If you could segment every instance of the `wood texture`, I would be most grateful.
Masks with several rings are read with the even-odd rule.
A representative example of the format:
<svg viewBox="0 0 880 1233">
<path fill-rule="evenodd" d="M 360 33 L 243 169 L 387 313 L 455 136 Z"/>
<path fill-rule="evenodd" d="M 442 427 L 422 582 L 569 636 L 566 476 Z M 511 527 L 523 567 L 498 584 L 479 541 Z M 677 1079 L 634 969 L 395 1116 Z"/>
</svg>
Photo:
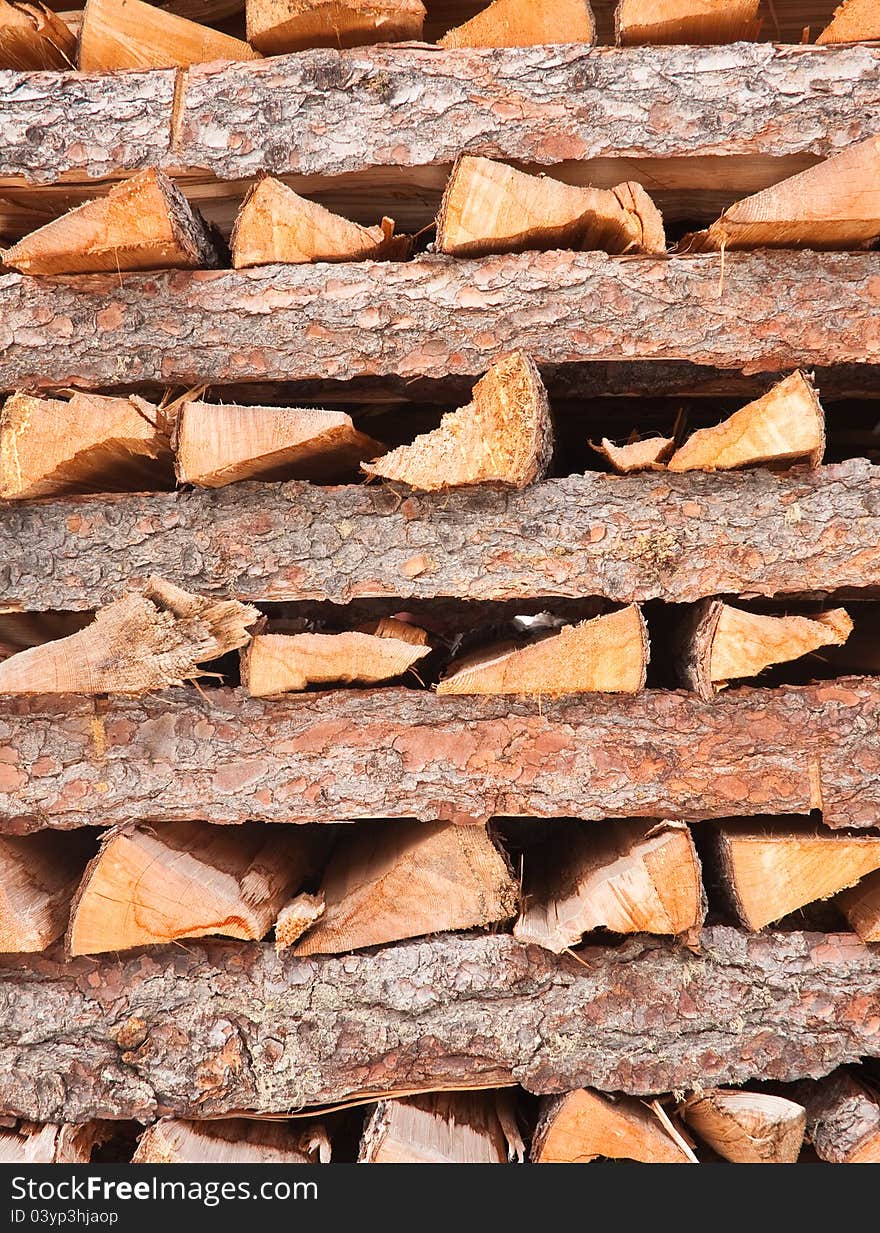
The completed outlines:
<svg viewBox="0 0 880 1233">
<path fill-rule="evenodd" d="M 76 57 L 76 39 L 67 24 L 51 10 L 39 3 L 20 3 L 15 0 L 4 0 L 0 5 L 0 70 L 60 70 L 73 68 Z"/>
<path fill-rule="evenodd" d="M 66 835 L 40 833 L 24 836 L 0 836 L 0 952 L 38 952 L 46 949 L 66 931 L 72 899 L 90 847 L 84 836 L 74 833 Z"/>
<path fill-rule="evenodd" d="M 674 438 L 650 437 L 632 441 L 619 446 L 604 437 L 598 446 L 593 446 L 597 453 L 606 459 L 615 473 L 626 474 L 648 470 L 665 470 L 664 464 L 674 448 Z"/>
<path fill-rule="evenodd" d="M 181 67 L 220 60 L 249 61 L 259 57 L 259 53 L 246 42 L 139 0 L 86 0 L 79 45 L 79 68 L 86 72 L 103 72 L 131 69 Z"/>
<path fill-rule="evenodd" d="M 815 1083 L 806 1083 L 797 1089 L 798 1097 L 807 1105 L 807 1134 L 819 1159 L 833 1164 L 880 1163 L 880 1102 L 875 1091 L 867 1087 L 852 1073 L 843 1070 Z"/>
<path fill-rule="evenodd" d="M 307 633 L 293 635 L 273 634 L 257 634 L 241 654 L 241 682 L 252 697 L 263 697 L 304 690 L 310 685 L 326 685 L 360 683 L 372 684 L 401 677 L 432 650 L 426 643 L 419 645 L 394 635 L 393 631 L 378 636 L 354 631 L 335 634 Z"/>
<path fill-rule="evenodd" d="M 846 916 L 851 927 L 863 941 L 873 943 L 880 942 L 880 871 L 870 873 L 853 887 L 842 892 L 837 898 L 837 903 Z"/>
<path fill-rule="evenodd" d="M 308 1131 L 298 1136 L 282 1125 L 242 1119 L 226 1119 L 219 1121 L 189 1121 L 165 1118 L 148 1127 L 141 1135 L 131 1163 L 171 1165 L 190 1164 L 303 1165 L 317 1163 L 319 1158 L 330 1159 L 325 1136 L 312 1145 Z"/>
<path fill-rule="evenodd" d="M 690 1098 L 681 1106 L 681 1114 L 689 1127 L 723 1158 L 735 1163 L 752 1164 L 788 1164 L 797 1162 L 803 1144 L 806 1122 L 806 1111 L 803 1106 L 777 1095 L 756 1092 L 715 1089 Z"/>
<path fill-rule="evenodd" d="M 654 1114 L 640 1101 L 621 1096 L 609 1097 L 598 1092 L 582 1089 L 543 1100 L 531 1148 L 532 1163 L 586 1163 L 599 1158 L 633 1160 L 645 1163 L 670 1164 L 687 1163 L 688 1158 Z"/>
<path fill-rule="evenodd" d="M 330 821 L 363 818 L 420 818 L 426 820 L 485 820 L 494 816 L 583 817 L 666 817 L 691 820 L 776 813 L 806 814 L 821 806 L 825 823 L 833 827 L 875 827 L 880 803 L 880 685 L 873 679 L 844 678 L 811 686 L 740 690 L 707 704 L 691 693 L 650 690 L 637 695 L 592 695 L 573 701 L 502 698 L 441 699 L 424 691 L 391 688 L 292 695 L 273 701 L 249 699 L 239 691 L 215 689 L 202 698 L 193 688 L 100 703 L 88 698 L 0 699 L 0 821 L 3 831 L 207 817 L 216 823 Z M 325 750 L 333 742 L 332 766 Z"/>
<path fill-rule="evenodd" d="M 618 43 L 625 45 L 654 44 L 684 44 L 695 45 L 732 43 L 756 39 L 760 33 L 759 0 L 619 0 L 615 16 L 615 31 Z"/>
<path fill-rule="evenodd" d="M 420 0 L 246 0 L 248 42 L 268 56 L 315 47 L 352 47 L 386 42 L 421 41 L 426 11 Z"/>
<path fill-rule="evenodd" d="M 880 13 L 872 0 L 844 0 L 835 11 L 832 21 L 819 35 L 815 41 L 819 44 L 837 44 L 880 39 Z"/>
<path fill-rule="evenodd" d="M 359 1163 L 370 1164 L 434 1163 L 485 1164 L 507 1164 L 510 1150 L 504 1127 L 516 1118 L 508 1093 L 480 1092 L 440 1092 L 405 1099 L 380 1101 L 368 1121 L 361 1140 Z M 501 1117 L 498 1108 L 502 1102 L 510 1104 Z"/>
<path fill-rule="evenodd" d="M 89 1164 L 95 1146 L 112 1133 L 112 1128 L 107 1123 L 89 1122 L 80 1125 L 66 1124 L 40 1124 L 24 1122 L 17 1129 L 0 1131 L 0 1164 L 68 1164 Z"/>
<path fill-rule="evenodd" d="M 409 942 L 366 955 L 319 959 L 275 955 L 271 945 L 195 942 L 133 956 L 66 962 L 0 958 L 0 987 L 12 1011 L 0 1025 L 0 1104 L 8 1113 L 43 1120 L 82 1120 L 91 1117 L 226 1116 L 249 1112 L 279 1112 L 403 1087 L 411 1090 L 522 1083 L 529 1091 L 551 1093 L 586 1086 L 641 1095 L 687 1087 L 698 1079 L 706 1086 L 744 1083 L 755 1076 L 783 1081 L 826 1073 L 876 1049 L 876 1000 L 880 993 L 880 957 L 851 936 L 793 933 L 747 936 L 729 928 L 705 930 L 698 953 L 643 938 L 582 951 L 583 962 L 520 946 L 505 935 Z"/>
<path fill-rule="evenodd" d="M 589 0 L 532 0 L 524 5 L 518 0 L 494 0 L 467 21 L 447 31 L 438 41 L 440 46 L 447 48 L 472 47 L 517 47 L 550 44 L 593 43 L 595 36 L 595 24 Z"/>
</svg>

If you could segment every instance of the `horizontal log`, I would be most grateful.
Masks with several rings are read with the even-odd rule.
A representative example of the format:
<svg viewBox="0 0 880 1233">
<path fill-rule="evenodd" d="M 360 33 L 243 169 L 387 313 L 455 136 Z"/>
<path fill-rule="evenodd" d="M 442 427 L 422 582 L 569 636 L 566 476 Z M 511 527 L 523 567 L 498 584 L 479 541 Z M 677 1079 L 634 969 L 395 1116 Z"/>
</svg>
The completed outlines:
<svg viewBox="0 0 880 1233">
<path fill-rule="evenodd" d="M 879 1049 L 880 954 L 849 935 L 791 933 L 748 936 L 727 927 L 705 930 L 699 954 L 642 936 L 619 947 L 587 947 L 577 959 L 520 947 L 508 936 L 435 937 L 364 954 L 307 960 L 275 955 L 267 945 L 193 944 L 115 959 L 72 961 L 0 959 L 0 1109 L 31 1119 L 72 1122 L 90 1118 L 206 1117 L 242 1113 L 279 1113 L 381 1091 L 519 1084 L 545 1094 L 584 1086 L 641 1094 L 749 1081 L 818 1076 Z"/>
<path fill-rule="evenodd" d="M 390 688 L 290 695 L 278 700 L 250 699 L 240 691 L 180 689 L 133 699 L 96 700 L 69 696 L 0 698 L 0 828 L 4 831 L 177 819 L 237 823 L 250 819 L 287 823 L 411 817 L 468 821 L 504 816 L 605 818 L 637 816 L 694 820 L 734 815 L 804 814 L 821 807 L 829 826 L 876 827 L 880 792 L 880 679 L 846 678 L 805 687 L 740 688 L 706 703 L 693 693 L 653 690 L 630 696 L 596 695 L 556 700 L 437 696 L 427 691 Z"/>
<path fill-rule="evenodd" d="M 333 379 L 382 375 L 442 377 L 450 373 L 480 374 L 505 352 L 522 348 L 540 364 L 612 359 L 677 360 L 756 372 L 834 363 L 877 363 L 879 354 L 880 253 L 728 253 L 722 286 L 719 255 L 651 259 L 558 251 L 463 260 L 426 255 L 411 262 L 269 267 L 238 271 L 168 271 L 154 274 L 98 275 L 43 279 L 11 274 L 0 277 L 0 389 L 97 386 L 150 381 L 192 386 L 240 381 Z"/>
<path fill-rule="evenodd" d="M 369 596 L 428 599 L 449 596 L 478 600 L 600 596 L 623 603 L 660 599 L 684 603 L 719 594 L 762 595 L 880 589 L 880 470 L 860 459 L 815 470 L 619 477 L 598 473 L 547 481 L 521 492 L 473 491 L 412 495 L 403 502 L 389 490 L 368 485 L 328 488 L 302 483 L 232 485 L 222 489 L 89 497 L 5 504 L 0 521 L 0 607 L 32 610 L 80 610 L 103 606 L 156 573 L 200 594 L 251 601 L 349 601 Z"/>
</svg>

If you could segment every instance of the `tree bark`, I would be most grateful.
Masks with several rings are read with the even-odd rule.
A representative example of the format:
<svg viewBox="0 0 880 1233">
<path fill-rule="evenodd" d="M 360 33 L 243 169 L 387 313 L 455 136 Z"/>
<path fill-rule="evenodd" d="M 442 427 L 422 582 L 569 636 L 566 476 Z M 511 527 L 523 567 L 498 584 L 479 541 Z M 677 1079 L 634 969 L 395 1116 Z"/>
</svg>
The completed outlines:
<svg viewBox="0 0 880 1233">
<path fill-rule="evenodd" d="M 381 1091 L 518 1083 L 539 1094 L 587 1087 L 639 1094 L 749 1081 L 819 1076 L 876 1049 L 876 1002 L 880 994 L 880 956 L 851 936 L 795 933 L 748 936 L 730 928 L 705 930 L 699 955 L 643 936 L 618 947 L 587 947 L 577 959 L 520 947 L 506 936 L 422 939 L 362 955 L 302 960 L 261 945 L 193 944 L 97 962 L 0 959 L 0 999 L 8 1010 L 0 1023 L 0 1105 L 7 1113 L 39 1120 L 188 1117 L 281 1112 Z"/>
<path fill-rule="evenodd" d="M 290 695 L 279 700 L 248 699 L 241 691 L 178 689 L 134 699 L 106 700 L 64 697 L 0 699 L 0 827 L 5 831 L 209 817 L 212 823 L 239 823 L 248 819 L 287 823 L 411 817 L 472 823 L 500 815 L 581 818 L 648 817 L 696 820 L 736 815 L 805 814 L 821 806 L 826 824 L 835 827 L 875 827 L 880 799 L 880 685 L 875 679 L 844 678 L 811 686 L 737 690 L 708 704 L 691 693 L 655 690 L 632 696 L 584 696 L 577 701 L 499 698 L 439 698 L 429 692 L 390 688 Z"/>
<path fill-rule="evenodd" d="M 364 486 L 325 488 L 303 483 L 279 485 L 240 483 L 219 490 L 73 498 L 5 505 L 0 520 L 0 606 L 35 611 L 93 609 L 145 584 L 151 573 L 172 579 L 192 593 L 251 602 L 325 600 L 340 604 L 368 596 L 428 599 L 453 595 L 472 600 L 523 600 L 531 597 L 600 595 L 616 602 L 691 602 L 718 594 L 754 596 L 880 588 L 880 470 L 863 461 L 850 461 L 817 470 L 619 477 L 598 473 L 551 480 L 521 492 L 487 490 L 411 495 L 402 502 L 388 489 Z"/>
</svg>

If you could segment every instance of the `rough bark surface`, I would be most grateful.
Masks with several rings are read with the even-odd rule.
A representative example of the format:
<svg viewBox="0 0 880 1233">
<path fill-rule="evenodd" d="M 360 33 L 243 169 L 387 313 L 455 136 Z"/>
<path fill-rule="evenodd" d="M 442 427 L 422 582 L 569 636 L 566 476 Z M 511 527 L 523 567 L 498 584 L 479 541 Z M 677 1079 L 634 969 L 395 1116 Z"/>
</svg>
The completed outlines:
<svg viewBox="0 0 880 1233">
<path fill-rule="evenodd" d="M 519 946 L 509 937 L 434 938 L 340 958 L 298 959 L 259 945 L 192 944 L 102 962 L 0 959 L 0 1105 L 6 1113 L 39 1120 L 74 1121 L 94 1117 L 152 1119 L 165 1114 L 186 1117 L 282 1112 L 387 1089 L 502 1085 L 514 1081 L 537 1093 L 588 1087 L 642 1094 L 764 1079 L 788 1080 L 821 1074 L 878 1050 L 880 1023 L 880 955 L 848 934 L 748 934 L 716 927 L 704 932 L 700 954 L 642 937 L 618 947 L 586 948 L 578 961 Z"/>
<path fill-rule="evenodd" d="M 592 695 L 577 701 L 499 698 L 441 698 L 429 692 L 403 689 L 344 690 L 257 701 L 236 690 L 216 689 L 202 696 L 192 687 L 132 700 L 60 697 L 0 700 L 0 829 L 7 831 L 144 821 L 205 818 L 213 822 L 330 822 L 372 817 L 483 821 L 492 816 L 678 818 L 692 820 L 735 815 L 804 814 L 821 806 L 829 826 L 876 827 L 880 797 L 880 680 L 844 678 L 812 686 L 734 690 L 708 704 L 690 693 L 655 690 L 632 696 Z"/>
<path fill-rule="evenodd" d="M 689 602 L 719 594 L 758 595 L 880 588 L 880 469 L 858 459 L 820 469 L 774 473 L 760 469 L 738 473 L 619 477 L 596 473 L 548 481 L 519 493 L 485 490 L 399 497 L 389 490 L 368 485 L 328 488 L 303 483 L 234 485 L 220 490 L 90 497 L 5 505 L 0 518 L 0 606 L 30 610 L 83 610 L 106 604 L 156 573 L 200 594 L 251 601 L 322 600 L 343 603 L 363 597 L 521 599 L 537 596 L 602 596 L 623 603 L 647 601 Z"/>
<path fill-rule="evenodd" d="M 539 364 L 626 358 L 648 360 L 679 359 L 751 372 L 834 363 L 875 362 L 880 358 L 880 254 L 728 253 L 722 287 L 719 255 L 652 259 L 557 251 L 462 260 L 430 256 L 403 263 L 354 263 L 337 266 L 272 266 L 243 271 L 190 271 L 36 279 L 13 273 L 0 278 L 0 389 L 99 386 L 141 381 L 194 385 L 241 381 L 329 379 L 390 374 L 407 377 L 481 373 L 510 350 L 523 349 Z M 810 303 L 810 313 L 790 312 L 797 303 Z"/>
</svg>

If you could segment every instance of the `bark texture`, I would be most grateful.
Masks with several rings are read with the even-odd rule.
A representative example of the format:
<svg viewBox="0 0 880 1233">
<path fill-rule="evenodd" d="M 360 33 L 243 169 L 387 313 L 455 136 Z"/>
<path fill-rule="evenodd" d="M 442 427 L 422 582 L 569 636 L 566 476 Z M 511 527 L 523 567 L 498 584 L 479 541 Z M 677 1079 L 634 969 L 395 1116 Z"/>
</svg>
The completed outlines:
<svg viewBox="0 0 880 1233">
<path fill-rule="evenodd" d="M 691 602 L 716 594 L 759 595 L 880 588 L 880 470 L 861 459 L 818 469 L 775 473 L 760 469 L 736 473 L 617 477 L 595 472 L 546 482 L 521 492 L 487 490 L 411 495 L 401 503 L 394 491 L 370 486 L 324 488 L 309 484 L 237 484 L 219 490 L 72 498 L 4 506 L 0 519 L 0 606 L 30 610 L 83 610 L 106 604 L 158 573 L 199 594 L 250 601 L 328 600 L 340 604 L 365 597 L 498 599 L 598 595 L 623 603 L 648 601 Z"/>
<path fill-rule="evenodd" d="M 621 358 L 686 361 L 754 372 L 835 363 L 876 363 L 880 357 L 880 254 L 763 252 L 727 254 L 722 287 L 719 255 L 651 259 L 558 251 L 463 260 L 429 256 L 402 263 L 363 262 L 336 266 L 272 266 L 243 271 L 184 271 L 39 279 L 13 274 L 0 277 L 0 389 L 94 386 L 150 381 L 191 386 L 241 381 L 331 379 L 382 375 L 442 377 L 450 373 L 482 374 L 504 354 L 521 348 L 540 364 Z M 810 313 L 792 313 L 790 305 L 809 302 Z"/>
<path fill-rule="evenodd" d="M 273 1113 L 390 1089 L 519 1084 L 539 1094 L 588 1087 L 641 1094 L 766 1079 L 787 1080 L 820 1075 L 877 1050 L 880 1025 L 880 955 L 851 936 L 795 933 L 749 936 L 727 927 L 705 930 L 699 955 L 643 936 L 618 947 L 587 948 L 580 953 L 586 964 L 518 945 L 509 937 L 434 938 L 339 958 L 298 959 L 261 945 L 193 944 L 102 962 L 0 959 L 0 1103 L 4 1112 L 33 1119 L 70 1122 L 90 1118 L 206 1117 L 244 1112 Z"/>
<path fill-rule="evenodd" d="M 483 821 L 493 816 L 601 818 L 648 817 L 694 820 L 735 815 L 803 814 L 821 806 L 829 826 L 876 827 L 880 793 L 880 680 L 844 678 L 811 686 L 734 690 L 708 704 L 690 693 L 653 690 L 635 696 L 585 695 L 580 699 L 441 698 L 427 691 L 388 688 L 293 695 L 277 700 L 254 700 L 236 690 L 174 690 L 137 700 L 60 697 L 0 700 L 0 831 L 147 821 L 205 818 L 214 823 L 239 823 L 248 819 L 285 823 L 416 817 L 426 820 Z"/>
</svg>

